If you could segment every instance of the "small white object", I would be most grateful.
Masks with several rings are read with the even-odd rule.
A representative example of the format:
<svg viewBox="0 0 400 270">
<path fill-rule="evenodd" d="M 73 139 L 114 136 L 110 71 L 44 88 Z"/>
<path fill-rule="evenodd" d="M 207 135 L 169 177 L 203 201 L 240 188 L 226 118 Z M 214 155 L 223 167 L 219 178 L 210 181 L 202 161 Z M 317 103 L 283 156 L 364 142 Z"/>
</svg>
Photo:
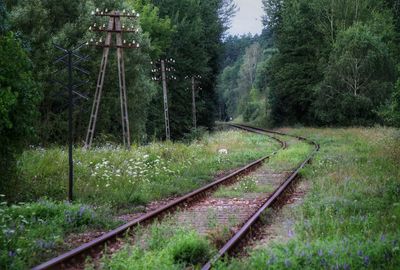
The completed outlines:
<svg viewBox="0 0 400 270">
<path fill-rule="evenodd" d="M 218 153 L 222 155 L 227 155 L 228 154 L 228 150 L 226 149 L 220 149 L 219 148 Z"/>
</svg>

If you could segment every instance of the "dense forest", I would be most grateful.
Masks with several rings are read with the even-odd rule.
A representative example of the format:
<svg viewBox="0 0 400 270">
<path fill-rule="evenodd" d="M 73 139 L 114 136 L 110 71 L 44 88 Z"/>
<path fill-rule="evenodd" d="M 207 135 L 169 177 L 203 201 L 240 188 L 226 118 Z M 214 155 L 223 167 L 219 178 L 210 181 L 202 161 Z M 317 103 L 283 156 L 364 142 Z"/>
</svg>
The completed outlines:
<svg viewBox="0 0 400 270">
<path fill-rule="evenodd" d="M 225 40 L 226 53 L 222 62 L 223 71 L 219 76 L 218 90 L 220 99 L 220 109 L 224 113 L 223 118 L 235 118 L 263 125 L 276 126 L 292 125 L 335 126 L 373 125 L 375 124 L 400 125 L 400 82 L 399 78 L 400 66 L 400 1 L 378 0 L 355 1 L 337 0 L 263 0 L 265 15 L 264 19 L 265 31 L 259 36 L 231 37 Z"/>
</svg>

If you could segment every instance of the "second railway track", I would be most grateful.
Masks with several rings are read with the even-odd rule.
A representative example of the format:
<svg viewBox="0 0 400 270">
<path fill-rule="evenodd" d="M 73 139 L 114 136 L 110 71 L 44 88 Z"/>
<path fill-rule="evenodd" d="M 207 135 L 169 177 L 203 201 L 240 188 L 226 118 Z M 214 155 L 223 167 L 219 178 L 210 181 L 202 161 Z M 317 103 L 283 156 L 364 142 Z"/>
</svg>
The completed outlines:
<svg viewBox="0 0 400 270">
<path fill-rule="evenodd" d="M 49 269 L 66 269 L 70 268 L 75 269 L 85 261 L 86 257 L 94 257 L 103 250 L 106 245 L 114 242 L 119 238 L 125 235 L 127 232 L 141 224 L 146 224 L 167 214 L 173 212 L 179 207 L 190 205 L 191 203 L 198 202 L 201 206 L 201 199 L 208 195 L 212 191 L 223 185 L 231 183 L 240 177 L 252 171 L 279 151 L 273 153 L 243 167 L 226 176 L 219 179 L 212 183 L 181 197 L 176 199 L 161 207 L 129 222 L 79 247 L 74 249 L 33 268 L 34 270 Z M 232 237 L 220 250 L 217 255 L 204 266 L 203 269 L 210 269 L 215 261 L 235 248 L 246 235 L 265 210 L 273 205 L 276 200 L 280 197 L 291 184 L 298 175 L 300 170 L 309 162 L 319 147 L 316 143 L 307 141 L 307 139 L 300 137 L 296 137 L 296 139 L 307 142 L 314 145 L 314 149 L 304 162 L 291 172 L 285 175 L 286 180 L 278 185 L 274 191 L 265 198 L 258 198 L 252 207 L 247 206 L 241 208 L 245 209 L 240 225 L 234 232 Z M 273 131 L 269 131 L 244 125 L 229 124 L 230 126 L 251 132 L 266 135 L 274 139 L 281 145 L 281 149 L 285 149 L 287 145 L 284 141 L 274 136 L 291 136 L 286 134 Z"/>
</svg>

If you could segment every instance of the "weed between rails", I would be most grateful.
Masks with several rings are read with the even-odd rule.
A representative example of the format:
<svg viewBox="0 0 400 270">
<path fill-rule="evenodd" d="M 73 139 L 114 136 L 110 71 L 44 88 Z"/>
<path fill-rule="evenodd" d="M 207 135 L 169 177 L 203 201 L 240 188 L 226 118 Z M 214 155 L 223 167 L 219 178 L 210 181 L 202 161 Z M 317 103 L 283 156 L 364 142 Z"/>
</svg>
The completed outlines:
<svg viewBox="0 0 400 270">
<path fill-rule="evenodd" d="M 246 176 L 237 183 L 233 185 L 229 186 L 223 186 L 218 189 L 213 195 L 213 197 L 218 198 L 239 198 L 245 193 L 265 193 L 274 191 L 272 186 L 267 184 L 265 185 L 260 185 L 258 181 L 254 177 L 248 176 Z"/>
<path fill-rule="evenodd" d="M 139 229 L 135 231 L 135 240 L 136 246 L 126 245 L 122 250 L 111 256 L 104 257 L 101 261 L 102 269 L 113 269 L 117 270 L 121 269 L 128 270 L 157 269 L 188 269 L 197 268 L 207 261 L 216 250 L 211 249 L 208 240 L 200 236 L 194 231 L 189 228 L 184 228 L 175 224 L 173 220 L 166 219 L 161 223 L 156 223 L 145 229 Z M 94 266 L 89 264 L 86 269 L 94 269 Z"/>
</svg>

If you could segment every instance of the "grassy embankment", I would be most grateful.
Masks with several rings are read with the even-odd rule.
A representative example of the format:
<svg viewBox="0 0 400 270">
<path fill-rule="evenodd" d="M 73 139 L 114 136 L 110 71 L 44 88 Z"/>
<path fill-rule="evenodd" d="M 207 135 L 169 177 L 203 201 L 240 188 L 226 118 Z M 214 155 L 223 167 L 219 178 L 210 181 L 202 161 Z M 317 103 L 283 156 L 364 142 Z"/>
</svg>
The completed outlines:
<svg viewBox="0 0 400 270">
<path fill-rule="evenodd" d="M 279 147 L 277 143 L 264 136 L 231 131 L 208 136 L 189 145 L 181 143 L 156 143 L 142 147 L 134 147 L 130 152 L 111 146 L 99 148 L 86 152 L 80 149 L 75 149 L 75 190 L 77 203 L 71 204 L 63 202 L 67 193 L 67 152 L 61 148 L 45 149 L 33 149 L 25 152 L 19 160 L 18 164 L 19 178 L 11 195 L 14 201 L 29 201 L 30 203 L 11 205 L 4 202 L 7 198 L 1 197 L 0 214 L 0 269 L 25 269 L 55 254 L 57 250 L 66 248 L 63 240 L 68 234 L 93 229 L 108 229 L 117 225 L 111 218 L 116 208 L 130 211 L 141 210 L 146 203 L 167 197 L 186 193 L 211 181 L 213 176 L 219 172 L 237 167 L 254 160 L 274 151 Z M 217 154 L 219 148 L 226 148 L 230 152 L 226 155 Z"/>
<path fill-rule="evenodd" d="M 294 222 L 295 233 L 288 232 L 287 241 L 272 243 L 253 252 L 249 258 L 230 261 L 216 269 L 282 269 L 399 269 L 400 261 L 400 143 L 400 134 L 398 130 L 383 128 L 355 129 L 294 129 L 289 132 L 311 138 L 321 144 L 321 151 L 312 164 L 302 171 L 303 179 L 311 183 L 311 191 L 306 195 L 304 203 L 289 213 L 286 217 Z"/>
</svg>

